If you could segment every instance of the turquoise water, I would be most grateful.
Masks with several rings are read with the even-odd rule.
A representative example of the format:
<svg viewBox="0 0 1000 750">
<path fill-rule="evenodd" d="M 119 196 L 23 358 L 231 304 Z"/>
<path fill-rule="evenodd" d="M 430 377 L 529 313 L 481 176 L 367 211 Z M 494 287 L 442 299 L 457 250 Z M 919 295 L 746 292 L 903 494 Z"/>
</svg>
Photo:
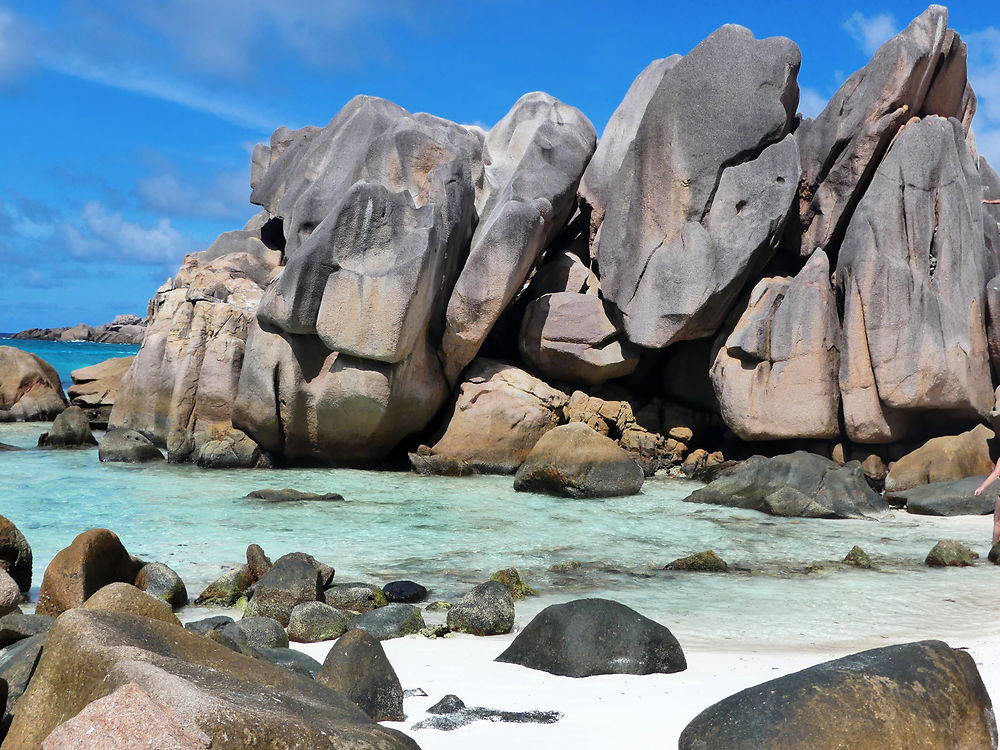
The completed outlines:
<svg viewBox="0 0 1000 750">
<path fill-rule="evenodd" d="M 134 466 L 99 463 L 95 449 L 64 451 L 30 450 L 0 454 L 0 512 L 15 522 L 33 546 L 36 588 L 51 557 L 87 527 L 113 528 L 133 555 L 165 562 L 182 574 L 193 597 L 225 568 L 243 562 L 246 545 L 258 542 L 272 558 L 301 549 L 336 567 L 338 579 L 381 582 L 408 577 L 429 587 L 431 599 L 453 600 L 497 569 L 515 565 L 542 596 L 517 604 L 520 625 L 547 603 L 591 595 L 613 597 L 668 625 L 687 642 L 822 647 L 888 638 L 960 637 L 963 633 L 996 631 L 995 602 L 1000 569 L 985 562 L 992 518 L 933 519 L 896 513 L 875 521 L 834 521 L 774 518 L 754 512 L 683 503 L 695 483 L 659 477 L 648 481 L 637 497 L 601 500 L 568 500 L 513 492 L 511 477 L 446 478 L 349 470 L 211 471 L 187 465 Z M 928 550 L 940 538 L 956 538 L 978 549 L 985 559 L 972 570 L 931 570 L 921 564 Z M 661 569 L 670 560 L 711 547 L 738 570 L 726 575 L 672 573 Z M 272 504 L 243 498 L 252 489 L 282 487 L 344 494 L 345 502 Z M 0 424 L 0 441 L 30 448 L 47 424 Z M 878 570 L 856 570 L 836 564 L 857 543 L 872 555 Z M 570 573 L 551 572 L 550 565 L 574 561 L 582 564 Z"/>
<path fill-rule="evenodd" d="M 11 346 L 35 354 L 53 366 L 59 373 L 64 389 L 69 387 L 72 383 L 70 376 L 72 370 L 98 363 L 113 357 L 122 357 L 137 354 L 139 346 L 108 344 L 81 341 L 77 342 L 64 342 L 0 339 L 0 346 Z"/>
</svg>

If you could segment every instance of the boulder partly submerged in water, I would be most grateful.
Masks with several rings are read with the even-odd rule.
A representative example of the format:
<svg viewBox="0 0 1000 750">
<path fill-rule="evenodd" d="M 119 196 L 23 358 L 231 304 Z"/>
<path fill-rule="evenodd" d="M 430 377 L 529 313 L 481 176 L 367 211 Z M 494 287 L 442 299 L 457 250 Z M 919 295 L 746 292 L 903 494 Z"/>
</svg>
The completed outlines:
<svg viewBox="0 0 1000 750">
<path fill-rule="evenodd" d="M 615 601 L 593 598 L 546 607 L 528 624 L 496 661 L 516 664 L 558 675 L 580 677 L 603 674 L 634 674 L 671 673 L 686 670 L 686 660 L 680 645 L 668 628 Z"/>
<path fill-rule="evenodd" d="M 137 431 L 125 428 L 111 428 L 102 438 L 98 444 L 99 460 L 105 462 L 143 463 L 163 460 L 163 456 L 159 449 L 147 438 Z"/>
<path fill-rule="evenodd" d="M 612 440 L 579 421 L 554 428 L 540 438 L 515 476 L 514 487 L 516 491 L 536 492 L 569 497 L 611 497 L 632 495 L 638 493 L 644 481 L 644 474 L 637 462 Z"/>
<path fill-rule="evenodd" d="M 0 422 L 11 421 L 44 421 L 55 418 L 66 407 L 66 400 L 58 374 L 51 365 L 35 355 L 14 347 L 0 346 Z"/>
<path fill-rule="evenodd" d="M 685 502 L 696 502 L 753 509 L 777 516 L 818 518 L 858 518 L 886 510 L 888 504 L 867 485 L 860 462 L 853 461 L 841 466 L 830 460 L 804 451 L 768 458 L 754 456 L 685 498 Z"/>
<path fill-rule="evenodd" d="M 89 447 L 98 444 L 89 427 L 89 421 L 85 412 L 79 406 L 70 406 L 58 415 L 53 422 L 52 428 L 39 437 L 38 443 L 39 447 L 58 448 L 66 448 Z"/>
<path fill-rule="evenodd" d="M 996 747 L 997 731 L 991 701 L 972 657 L 965 651 L 953 649 L 941 641 L 922 641 L 869 650 L 827 662 L 748 688 L 705 709 L 681 732 L 679 750 L 728 750 L 732 748 L 767 748 L 771 750 L 833 750 L 840 747 L 855 750 L 939 750 L 943 748 L 964 748 L 968 750 L 991 750 Z"/>
<path fill-rule="evenodd" d="M 907 513 L 934 516 L 985 515 L 992 513 L 1000 490 L 1000 483 L 995 483 L 988 487 L 979 495 L 973 494 L 985 477 L 975 476 L 956 480 L 921 485 L 898 492 L 885 492 L 885 499 L 893 506 L 906 506 Z"/>
</svg>

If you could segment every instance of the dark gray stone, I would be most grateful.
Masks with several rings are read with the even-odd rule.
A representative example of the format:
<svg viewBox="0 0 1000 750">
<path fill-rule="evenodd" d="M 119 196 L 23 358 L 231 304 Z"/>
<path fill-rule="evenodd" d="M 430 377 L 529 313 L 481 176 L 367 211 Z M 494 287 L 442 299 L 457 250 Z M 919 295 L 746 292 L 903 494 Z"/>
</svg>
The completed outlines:
<svg viewBox="0 0 1000 750">
<path fill-rule="evenodd" d="M 5 710 L 0 726 L 0 736 L 6 734 L 17 709 L 17 703 L 26 689 L 36 669 L 48 632 L 43 632 L 16 642 L 0 651 L 0 677 L 7 685 Z"/>
<path fill-rule="evenodd" d="M 733 748 L 767 748 L 771 750 L 832 750 L 845 747 L 854 750 L 939 750 L 943 748 L 991 748 L 996 744 L 997 730 L 990 699 L 971 655 L 939 641 L 924 641 L 869 650 L 828 662 L 748 688 L 704 709 L 681 733 L 678 750 L 729 750 Z"/>
<path fill-rule="evenodd" d="M 323 598 L 327 604 L 338 609 L 343 609 L 358 613 L 363 613 L 387 605 L 387 600 L 380 587 L 376 585 L 360 582 L 347 582 L 340 584 L 335 584 L 323 592 Z"/>
<path fill-rule="evenodd" d="M 318 661 L 300 651 L 285 647 L 258 647 L 256 652 L 265 660 L 296 673 L 314 679 L 318 674 L 322 666 Z"/>
<path fill-rule="evenodd" d="M 1000 483 L 995 483 L 985 489 L 981 495 L 975 495 L 974 491 L 982 482 L 985 477 L 968 477 L 964 479 L 926 484 L 895 492 L 886 492 L 884 497 L 891 506 L 905 506 L 908 513 L 933 516 L 984 515 L 992 513 L 1000 490 Z"/>
<path fill-rule="evenodd" d="M 617 602 L 603 599 L 582 599 L 560 605 L 551 605 L 534 617 L 496 661 L 512 663 L 564 676 L 579 677 L 601 674 L 636 674 L 671 673 L 686 670 L 687 664 L 680 644 L 666 627 Z"/>
<path fill-rule="evenodd" d="M 319 684 L 328 687 L 352 701 L 374 721 L 400 721 L 404 720 L 403 707 L 403 693 L 399 680 L 378 640 L 363 630 L 354 630 L 343 635 L 330 650 L 316 679 Z"/>
<path fill-rule="evenodd" d="M 338 493 L 316 493 L 304 492 L 288 488 L 282 489 L 264 489 L 251 491 L 245 497 L 268 502 L 320 502 L 343 501 L 344 497 Z"/>
<path fill-rule="evenodd" d="M 46 632 L 51 626 L 55 618 L 47 615 L 27 614 L 16 611 L 0 617 L 0 648 L 4 648 L 23 639 Z"/>
<path fill-rule="evenodd" d="M 131 429 L 115 427 L 108 430 L 98 444 L 99 460 L 105 462 L 143 463 L 164 460 L 163 454 L 153 443 L 141 434 Z"/>
<path fill-rule="evenodd" d="M 247 616 L 236 622 L 235 626 L 246 635 L 248 643 L 255 649 L 264 648 L 287 648 L 289 644 L 289 639 L 281 623 L 269 617 L 253 616 Z"/>
<path fill-rule="evenodd" d="M 233 618 L 225 615 L 219 615 L 185 623 L 184 627 L 192 632 L 202 635 L 207 635 L 209 632 L 222 629 L 226 626 L 235 622 Z"/>
<path fill-rule="evenodd" d="M 323 592 L 320 572 L 312 564 L 298 557 L 286 556 L 280 560 L 256 583 L 253 595 L 249 602 L 246 612 L 247 616 L 259 616 L 270 617 L 278 621 L 283 627 L 287 626 L 291 612 L 296 605 L 310 601 L 316 601 L 322 598 Z"/>
<path fill-rule="evenodd" d="M 89 427 L 89 420 L 85 411 L 78 406 L 70 406 L 56 417 L 50 430 L 39 437 L 38 446 L 53 448 L 70 448 L 87 447 L 98 444 Z"/>
<path fill-rule="evenodd" d="M 418 632 L 426 626 L 419 608 L 411 604 L 393 603 L 357 616 L 350 621 L 347 627 L 348 631 L 358 629 L 364 630 L 380 641 L 400 637 Z"/>
<path fill-rule="evenodd" d="M 275 562 L 275 564 L 286 559 L 297 559 L 305 562 L 314 567 L 320 574 L 320 585 L 324 588 L 332 584 L 335 574 L 335 569 L 331 566 L 319 561 L 313 556 L 303 552 L 293 552 L 284 555 Z"/>
<path fill-rule="evenodd" d="M 858 518 L 888 509 L 885 501 L 868 486 L 859 462 L 853 461 L 841 466 L 830 460 L 804 451 L 768 458 L 754 456 L 687 497 L 685 501 L 754 509 L 777 516 L 793 516 L 815 518 Z"/>
<path fill-rule="evenodd" d="M 423 601 L 427 595 L 427 589 L 421 585 L 409 580 L 401 580 L 399 581 L 394 581 L 384 585 L 382 589 L 387 601 L 391 603 L 406 603 L 410 604 Z"/>
<path fill-rule="evenodd" d="M 514 604 L 509 590 L 502 584 L 496 581 L 489 581 L 477 586 L 449 609 L 447 616 L 447 624 L 450 630 L 477 635 L 495 635 L 509 633 L 513 627 L 514 617 Z"/>
</svg>

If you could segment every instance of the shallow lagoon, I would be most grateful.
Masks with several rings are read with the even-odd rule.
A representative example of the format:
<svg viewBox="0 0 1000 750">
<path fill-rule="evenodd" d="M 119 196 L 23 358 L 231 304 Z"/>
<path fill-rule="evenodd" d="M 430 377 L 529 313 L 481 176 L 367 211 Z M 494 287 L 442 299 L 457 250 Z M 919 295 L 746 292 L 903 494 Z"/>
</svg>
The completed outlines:
<svg viewBox="0 0 1000 750">
<path fill-rule="evenodd" d="M 985 561 L 992 521 L 989 516 L 940 520 L 894 512 L 877 521 L 840 521 L 774 518 L 764 514 L 681 502 L 698 484 L 663 477 L 647 481 L 640 496 L 603 500 L 570 500 L 513 492 L 511 477 L 439 478 L 402 473 L 349 470 L 204 470 L 188 465 L 135 466 L 99 463 L 95 449 L 64 451 L 36 450 L 0 453 L 0 513 L 11 518 L 26 535 L 34 550 L 34 583 L 37 588 L 48 561 L 79 532 L 99 525 L 115 530 L 131 553 L 170 564 L 187 582 L 192 598 L 225 567 L 243 562 L 246 545 L 258 542 L 272 558 L 301 549 L 335 566 L 340 581 L 410 578 L 431 588 L 431 599 L 453 599 L 498 568 L 514 565 L 543 595 L 518 604 L 519 625 L 548 603 L 584 596 L 613 597 L 668 625 L 687 642 L 805 648 L 871 642 L 873 638 L 927 638 L 995 631 L 998 568 Z M 957 538 L 978 550 L 985 558 L 973 569 L 931 570 L 922 564 L 927 551 L 940 538 Z M 710 547 L 738 570 L 730 574 L 673 573 L 661 569 L 670 560 Z M 273 504 L 243 498 L 250 490 L 267 487 L 343 493 L 345 502 Z M 0 441 L 30 448 L 47 424 L 0 424 Z M 857 570 L 837 564 L 855 543 L 871 554 L 877 570 Z M 549 571 L 550 565 L 574 561 L 582 564 L 569 574 Z"/>
</svg>

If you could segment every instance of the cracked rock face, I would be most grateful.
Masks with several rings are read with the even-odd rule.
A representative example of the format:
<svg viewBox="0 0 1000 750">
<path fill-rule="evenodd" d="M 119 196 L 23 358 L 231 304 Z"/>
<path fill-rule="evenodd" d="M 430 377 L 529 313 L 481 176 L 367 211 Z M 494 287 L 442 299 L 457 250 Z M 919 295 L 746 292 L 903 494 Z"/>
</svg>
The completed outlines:
<svg viewBox="0 0 1000 750">
<path fill-rule="evenodd" d="M 909 124 L 900 133 L 878 169 L 849 226 L 839 256 L 836 280 L 844 301 L 840 380 L 848 438 L 859 443 L 884 443 L 902 439 L 931 412 L 942 421 L 971 422 L 988 415 L 993 404 L 984 317 L 986 276 L 994 261 L 984 252 L 980 181 L 960 121 L 932 116 Z"/>
<path fill-rule="evenodd" d="M 635 136 L 614 178 L 616 188 L 609 200 L 596 247 L 604 294 L 623 314 L 625 331 L 632 342 L 654 348 L 713 334 L 744 283 L 772 256 L 797 188 L 800 171 L 798 152 L 793 138 L 787 138 L 798 100 L 799 48 L 783 37 L 758 40 L 745 28 L 731 25 L 720 28 L 666 71 L 638 121 Z"/>
<path fill-rule="evenodd" d="M 838 412 L 840 401 L 838 380 L 840 326 L 829 276 L 829 262 L 823 250 L 817 250 L 795 278 L 778 277 L 761 280 L 753 290 L 747 309 L 717 355 L 711 371 L 712 380 L 725 422 L 742 440 L 808 437 L 833 439 L 839 436 Z"/>
<path fill-rule="evenodd" d="M 947 27 L 948 13 L 945 7 L 933 5 L 877 50 L 870 62 L 847 80 L 816 119 L 806 119 L 795 133 L 802 160 L 802 174 L 796 221 L 790 222 L 786 243 L 807 258 L 817 246 L 832 253 L 893 138 L 911 117 L 935 114 L 961 119 L 965 138 L 975 110 L 975 97 L 966 79 L 966 46 L 955 32 Z"/>
</svg>

